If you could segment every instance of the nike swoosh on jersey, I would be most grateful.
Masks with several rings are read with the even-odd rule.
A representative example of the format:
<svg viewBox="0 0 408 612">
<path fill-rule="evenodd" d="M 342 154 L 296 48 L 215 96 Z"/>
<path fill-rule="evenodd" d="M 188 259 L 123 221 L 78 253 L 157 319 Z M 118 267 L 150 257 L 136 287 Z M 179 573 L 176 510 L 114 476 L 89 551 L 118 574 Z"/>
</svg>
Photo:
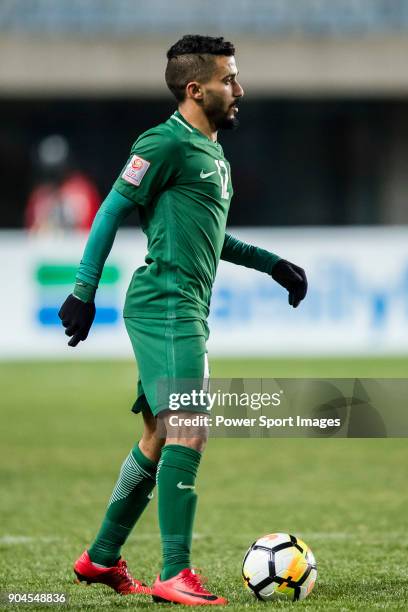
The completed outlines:
<svg viewBox="0 0 408 612">
<path fill-rule="evenodd" d="M 176 588 L 175 590 L 181 593 L 194 597 L 199 598 L 210 601 L 213 601 L 217 599 L 217 597 L 216 595 L 212 595 L 198 594 L 191 592 L 189 592 L 179 589 Z"/>
<path fill-rule="evenodd" d="M 196 487 L 193 485 L 184 485 L 181 480 L 177 485 L 177 488 L 182 489 L 193 489 Z"/>
<path fill-rule="evenodd" d="M 201 170 L 200 174 L 200 178 L 203 179 L 205 179 L 212 175 L 216 173 L 216 171 L 212 171 L 212 172 L 205 173 L 204 170 Z"/>
</svg>

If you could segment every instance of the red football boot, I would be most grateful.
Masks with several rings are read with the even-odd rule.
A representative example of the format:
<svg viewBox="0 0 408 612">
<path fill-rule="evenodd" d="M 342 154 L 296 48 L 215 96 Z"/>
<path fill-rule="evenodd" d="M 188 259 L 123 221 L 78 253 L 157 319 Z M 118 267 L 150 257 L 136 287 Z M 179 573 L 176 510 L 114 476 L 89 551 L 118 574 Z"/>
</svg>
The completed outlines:
<svg viewBox="0 0 408 612">
<path fill-rule="evenodd" d="M 188 605 L 225 605 L 229 602 L 224 598 L 212 594 L 203 587 L 204 578 L 191 569 L 186 568 L 174 577 L 164 581 L 161 580 L 159 574 L 153 587 L 153 598 L 155 602 L 170 602 Z"/>
<path fill-rule="evenodd" d="M 152 589 L 140 581 L 133 578 L 130 574 L 127 567 L 126 561 L 120 559 L 115 566 L 107 568 L 101 568 L 96 566 L 91 560 L 87 551 L 85 551 L 74 564 L 74 571 L 79 582 L 85 581 L 89 584 L 94 583 L 102 583 L 112 588 L 121 595 L 136 594 L 152 595 Z"/>
</svg>

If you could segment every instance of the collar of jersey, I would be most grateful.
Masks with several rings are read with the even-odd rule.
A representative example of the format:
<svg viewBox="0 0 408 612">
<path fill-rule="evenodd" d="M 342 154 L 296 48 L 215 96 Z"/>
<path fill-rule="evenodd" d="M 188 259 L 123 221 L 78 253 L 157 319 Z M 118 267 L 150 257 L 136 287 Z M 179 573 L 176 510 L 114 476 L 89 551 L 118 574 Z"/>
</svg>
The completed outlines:
<svg viewBox="0 0 408 612">
<path fill-rule="evenodd" d="M 206 136 L 206 135 L 196 128 L 190 124 L 178 110 L 177 110 L 173 113 L 172 117 L 173 117 L 177 118 L 178 122 L 181 122 L 188 130 L 197 134 L 203 138 L 208 142 L 217 146 L 219 146 L 219 145 L 218 141 L 213 141 Z"/>
</svg>

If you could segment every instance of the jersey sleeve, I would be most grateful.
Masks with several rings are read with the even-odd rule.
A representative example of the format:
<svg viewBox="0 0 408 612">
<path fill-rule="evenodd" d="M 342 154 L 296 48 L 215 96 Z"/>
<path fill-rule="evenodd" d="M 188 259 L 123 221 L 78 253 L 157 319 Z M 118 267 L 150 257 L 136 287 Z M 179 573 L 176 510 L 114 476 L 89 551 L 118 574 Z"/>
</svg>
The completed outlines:
<svg viewBox="0 0 408 612">
<path fill-rule="evenodd" d="M 113 186 L 113 188 L 125 197 L 131 199 L 136 205 L 146 206 L 175 179 L 179 168 L 180 147 L 178 142 L 174 137 L 159 130 L 146 132 L 136 141 L 131 150 L 130 157 Z"/>
<path fill-rule="evenodd" d="M 226 233 L 221 254 L 221 259 L 232 263 L 257 270 L 264 273 L 271 274 L 273 266 L 281 259 L 278 255 L 261 248 L 241 241 L 230 234 Z"/>
<path fill-rule="evenodd" d="M 74 295 L 85 301 L 92 301 L 94 297 L 103 269 L 106 260 L 112 247 L 119 226 L 134 207 L 134 203 L 120 194 L 115 190 L 111 190 L 101 206 L 94 219 L 84 252 L 76 277 L 76 284 L 74 290 Z"/>
</svg>

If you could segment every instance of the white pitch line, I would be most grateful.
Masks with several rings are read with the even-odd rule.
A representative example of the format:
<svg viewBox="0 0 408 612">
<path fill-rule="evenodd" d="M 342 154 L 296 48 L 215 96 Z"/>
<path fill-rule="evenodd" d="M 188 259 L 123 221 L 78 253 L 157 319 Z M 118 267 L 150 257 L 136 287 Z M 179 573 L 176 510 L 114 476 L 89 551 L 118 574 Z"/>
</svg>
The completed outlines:
<svg viewBox="0 0 408 612">
<path fill-rule="evenodd" d="M 49 537 L 36 537 L 12 535 L 6 535 L 0 536 L 0 544 L 13 545 L 39 543 L 41 542 L 46 543 L 61 541 L 63 538 Z M 147 541 L 155 539 L 160 539 L 160 535 L 159 532 L 155 533 L 138 533 L 136 532 L 133 537 L 137 541 Z M 193 535 L 193 539 L 198 540 L 208 538 L 209 536 L 203 534 L 197 533 Z"/>
<path fill-rule="evenodd" d="M 39 542 L 55 542 L 60 540 L 60 538 L 50 537 L 35 537 L 23 536 L 9 535 L 0 536 L 0 544 L 8 544 L 12 545 L 19 544 L 27 544 Z"/>
<path fill-rule="evenodd" d="M 335 531 L 329 532 L 304 532 L 295 534 L 307 543 L 311 543 L 317 540 L 349 540 L 353 539 L 356 543 L 366 542 L 366 534 L 362 533 L 340 532 Z M 0 537 L 0 544 L 9 545 L 20 545 L 38 543 L 44 543 L 61 542 L 64 538 L 44 536 L 36 537 L 13 535 L 7 534 Z M 404 534 L 395 533 L 390 533 L 386 536 L 378 534 L 378 535 L 371 533 L 369 538 L 378 544 L 397 541 L 403 544 L 408 544 L 408 540 Z M 142 542 L 156 540 L 160 540 L 160 534 L 158 531 L 153 533 L 139 532 L 136 530 L 132 536 L 133 542 L 137 545 L 138 540 Z M 252 532 L 250 533 L 231 534 L 228 540 L 252 541 L 262 537 L 262 534 Z M 194 540 L 209 540 L 217 536 L 217 534 L 209 533 L 196 533 L 192 535 Z"/>
</svg>

